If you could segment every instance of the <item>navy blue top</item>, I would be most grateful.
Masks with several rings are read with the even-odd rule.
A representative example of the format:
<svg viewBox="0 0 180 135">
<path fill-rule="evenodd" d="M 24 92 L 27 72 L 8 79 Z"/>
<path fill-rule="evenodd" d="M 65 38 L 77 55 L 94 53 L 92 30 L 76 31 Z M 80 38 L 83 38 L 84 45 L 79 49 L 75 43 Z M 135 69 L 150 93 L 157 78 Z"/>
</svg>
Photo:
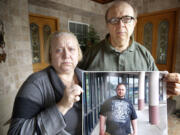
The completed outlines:
<svg viewBox="0 0 180 135">
<path fill-rule="evenodd" d="M 113 97 L 112 97 L 106 101 L 104 103 L 101 107 L 100 112 L 100 114 L 106 117 L 106 132 L 107 132 L 113 135 L 127 135 L 131 133 L 130 124 L 131 120 L 133 120 L 137 118 L 137 116 L 135 110 L 133 106 L 130 102 L 130 101 L 124 98 L 122 99 L 116 96 L 115 96 Z"/>
</svg>

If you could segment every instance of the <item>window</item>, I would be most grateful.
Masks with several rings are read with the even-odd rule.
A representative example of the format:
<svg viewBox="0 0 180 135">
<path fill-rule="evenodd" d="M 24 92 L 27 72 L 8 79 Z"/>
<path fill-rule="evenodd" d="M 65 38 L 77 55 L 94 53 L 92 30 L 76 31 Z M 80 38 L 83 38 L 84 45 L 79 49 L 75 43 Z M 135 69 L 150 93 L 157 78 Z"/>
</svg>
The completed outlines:
<svg viewBox="0 0 180 135">
<path fill-rule="evenodd" d="M 89 25 L 84 23 L 77 22 L 71 21 L 68 22 L 69 26 L 69 31 L 75 34 L 79 42 L 80 46 L 82 50 L 83 52 L 87 43 L 88 28 Z"/>
</svg>

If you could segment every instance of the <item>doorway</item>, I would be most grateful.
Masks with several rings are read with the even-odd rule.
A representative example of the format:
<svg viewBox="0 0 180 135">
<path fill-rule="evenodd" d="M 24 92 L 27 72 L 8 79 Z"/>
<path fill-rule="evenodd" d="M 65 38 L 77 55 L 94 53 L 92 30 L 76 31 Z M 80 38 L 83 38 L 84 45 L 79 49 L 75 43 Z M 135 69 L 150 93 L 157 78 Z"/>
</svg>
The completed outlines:
<svg viewBox="0 0 180 135">
<path fill-rule="evenodd" d="M 179 10 L 170 10 L 168 11 L 161 11 L 159 12 L 142 15 L 139 16 L 137 22 L 136 36 L 136 40 L 147 48 L 151 53 L 155 60 L 155 62 L 159 70 L 163 71 L 165 70 L 171 72 L 173 71 L 173 67 L 175 66 L 175 58 L 173 54 L 175 50 L 173 49 L 176 48 L 175 41 L 175 34 L 177 30 L 176 27 L 177 21 L 176 23 L 177 15 L 177 11 Z"/>
<path fill-rule="evenodd" d="M 31 41 L 32 55 L 33 71 L 36 72 L 41 70 L 48 66 L 48 61 L 46 57 L 49 54 L 46 54 L 47 50 L 48 38 L 50 34 L 58 30 L 59 28 L 59 22 L 57 18 L 44 16 L 42 15 L 31 14 L 29 15 L 30 27 L 30 37 Z"/>
</svg>

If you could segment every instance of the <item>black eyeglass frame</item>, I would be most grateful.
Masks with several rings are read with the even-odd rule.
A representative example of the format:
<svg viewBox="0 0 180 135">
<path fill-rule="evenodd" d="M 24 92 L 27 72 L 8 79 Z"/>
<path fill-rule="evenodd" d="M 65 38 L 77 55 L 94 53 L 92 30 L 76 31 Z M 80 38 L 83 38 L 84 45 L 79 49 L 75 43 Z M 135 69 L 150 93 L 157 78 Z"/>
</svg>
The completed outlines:
<svg viewBox="0 0 180 135">
<path fill-rule="evenodd" d="M 121 21 L 125 24 L 129 23 L 133 20 L 137 19 L 136 18 L 131 16 L 124 16 L 120 17 L 114 17 L 110 19 L 107 20 L 107 22 L 113 25 L 117 24 Z M 125 21 L 125 20 L 123 22 L 123 19 L 127 18 L 126 19 L 128 18 L 130 19 Z M 112 21 L 114 21 L 112 20 L 116 19 L 116 22 L 113 23 Z"/>
</svg>

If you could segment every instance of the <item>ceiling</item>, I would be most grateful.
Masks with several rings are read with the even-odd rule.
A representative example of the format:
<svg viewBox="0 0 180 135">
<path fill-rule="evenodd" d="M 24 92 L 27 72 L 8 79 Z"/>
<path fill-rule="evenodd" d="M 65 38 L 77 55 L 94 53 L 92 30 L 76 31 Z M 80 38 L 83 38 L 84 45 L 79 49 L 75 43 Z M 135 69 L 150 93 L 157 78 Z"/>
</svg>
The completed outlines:
<svg viewBox="0 0 180 135">
<path fill-rule="evenodd" d="M 102 4 L 106 4 L 111 2 L 115 0 L 91 0 Z"/>
<path fill-rule="evenodd" d="M 82 13 L 82 9 L 76 8 L 77 7 L 72 7 L 68 5 L 63 4 L 60 2 L 58 3 L 57 1 L 59 0 L 28 0 L 28 1 L 30 4 L 40 6 L 40 7 L 51 8 L 58 10 L 65 11 L 63 12 L 68 12 L 70 11 L 74 13 L 75 14 L 77 14 L 88 17 L 97 16 L 99 16 L 100 15 L 101 17 L 103 12 L 101 13 L 94 12 L 87 10 L 83 10 L 83 11 Z"/>
</svg>

